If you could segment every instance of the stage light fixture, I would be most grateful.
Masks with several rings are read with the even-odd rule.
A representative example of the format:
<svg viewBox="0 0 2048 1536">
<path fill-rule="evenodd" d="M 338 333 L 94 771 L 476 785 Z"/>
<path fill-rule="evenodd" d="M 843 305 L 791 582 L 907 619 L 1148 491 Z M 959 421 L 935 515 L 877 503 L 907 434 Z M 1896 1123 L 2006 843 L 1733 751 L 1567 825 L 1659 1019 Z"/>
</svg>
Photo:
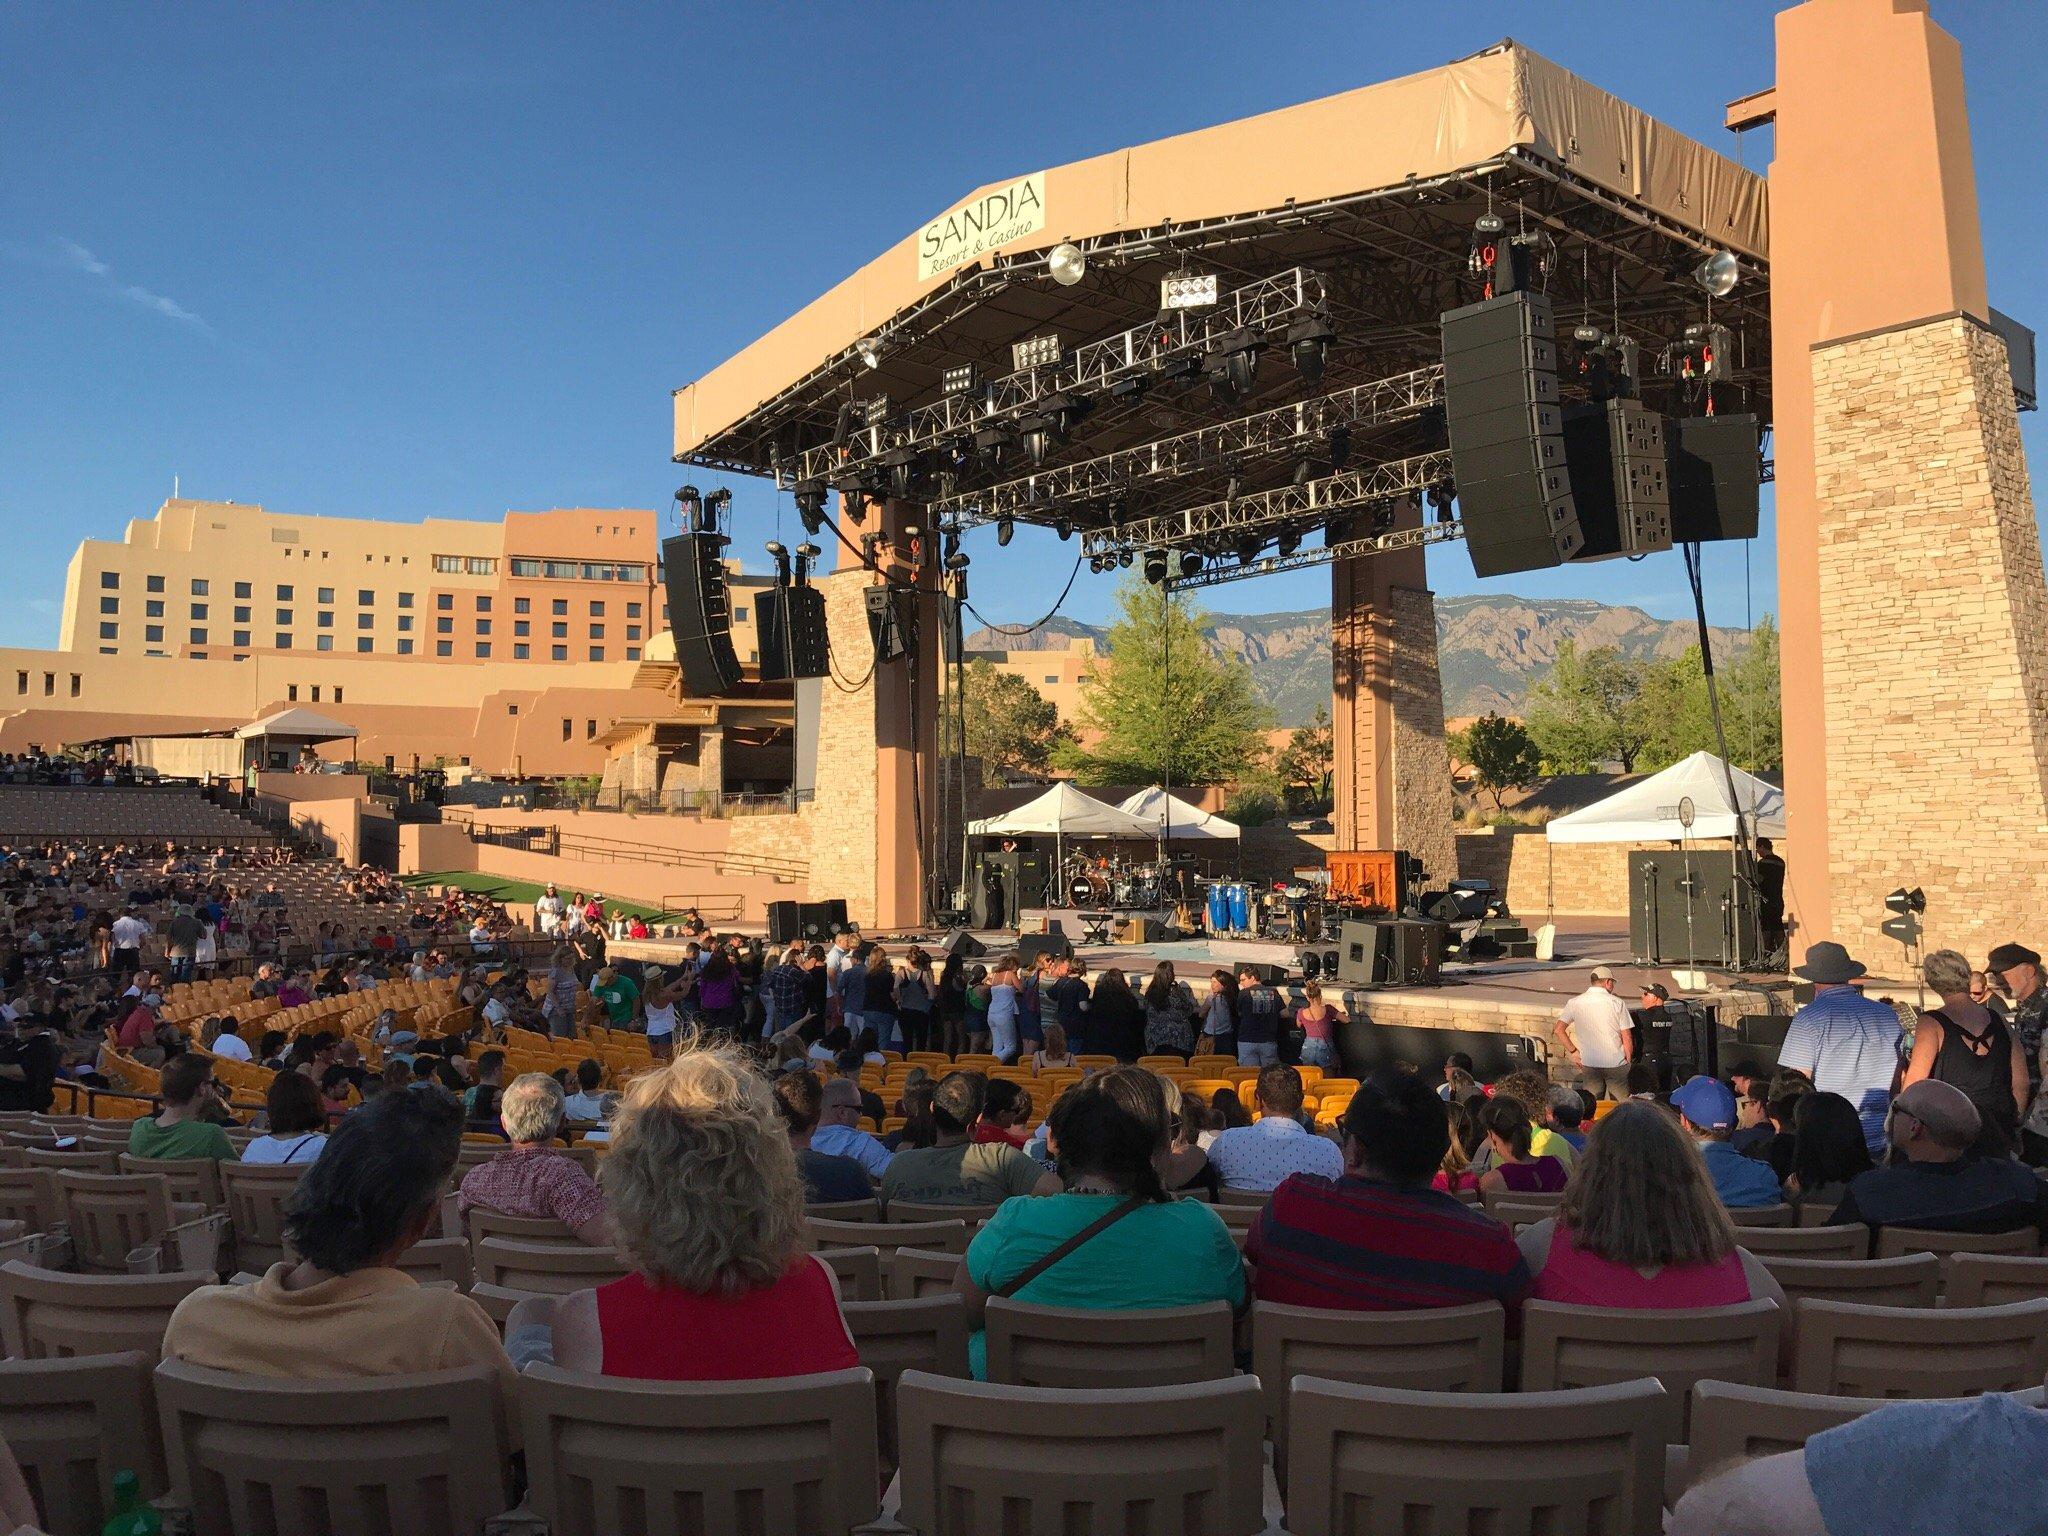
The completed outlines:
<svg viewBox="0 0 2048 1536">
<path fill-rule="evenodd" d="M 1182 579 L 1191 579 L 1201 573 L 1204 561 L 1201 552 L 1192 550 L 1182 552 L 1179 558 L 1179 568 Z"/>
<path fill-rule="evenodd" d="M 1426 488 L 1426 499 L 1432 511 L 1434 521 L 1440 524 L 1450 522 L 1452 518 L 1452 508 L 1455 497 L 1455 490 L 1450 484 L 1437 484 Z"/>
<path fill-rule="evenodd" d="M 1329 346 L 1338 333 L 1325 316 L 1311 315 L 1290 326 L 1286 338 L 1292 360 L 1299 375 L 1310 384 L 1320 383 L 1324 376 Z"/>
<path fill-rule="evenodd" d="M 1174 384 L 1184 389 L 1198 382 L 1202 374 L 1203 362 L 1201 357 L 1191 352 L 1182 352 L 1163 359 L 1156 363 L 1153 370 L 1155 378 L 1161 382 Z"/>
<path fill-rule="evenodd" d="M 1239 563 L 1248 566 L 1256 561 L 1264 546 L 1264 540 L 1256 535 L 1248 535 L 1237 540 L 1234 545 L 1234 552 Z"/>
<path fill-rule="evenodd" d="M 1070 518 L 1062 517 L 1055 520 L 1054 527 L 1057 537 L 1063 542 L 1070 541 L 1074 531 L 1074 525 Z"/>
<path fill-rule="evenodd" d="M 878 394 L 861 402 L 862 419 L 867 427 L 872 428 L 882 425 L 888 419 L 890 408 L 890 397 L 885 394 Z"/>
<path fill-rule="evenodd" d="M 1338 424 L 1330 429 L 1328 440 L 1328 452 L 1332 472 L 1342 470 L 1349 462 L 1353 435 L 1348 424 Z"/>
<path fill-rule="evenodd" d="M 1012 344 L 1013 371 L 1022 372 L 1042 367 L 1057 366 L 1063 354 L 1061 342 L 1057 333 L 1047 333 Z"/>
<path fill-rule="evenodd" d="M 1034 467 L 1042 466 L 1054 439 L 1054 428 L 1049 418 L 1042 413 L 1020 418 L 1018 425 L 1020 440 L 1027 456 Z"/>
<path fill-rule="evenodd" d="M 1165 581 L 1167 574 L 1167 553 L 1162 549 L 1149 549 L 1144 554 L 1143 572 L 1145 580 L 1150 584 L 1159 585 Z"/>
<path fill-rule="evenodd" d="M 799 517 L 807 533 L 814 537 L 820 532 L 827 499 L 827 486 L 822 480 L 808 479 L 797 483 L 794 489 L 794 497 Z"/>
<path fill-rule="evenodd" d="M 852 429 L 854 408 L 852 400 L 841 403 L 837 410 L 831 444 L 836 447 L 844 444 Z"/>
<path fill-rule="evenodd" d="M 963 552 L 956 549 L 946 557 L 943 563 L 947 570 L 956 574 L 966 571 L 971 563 L 970 557 Z"/>
<path fill-rule="evenodd" d="M 863 338 L 857 345 L 856 349 L 861 362 L 869 369 L 879 368 L 882 358 L 880 344 L 874 338 Z"/>
<path fill-rule="evenodd" d="M 675 492 L 673 499 L 684 528 L 696 532 L 702 507 L 702 495 L 698 488 L 691 484 L 685 484 Z"/>
<path fill-rule="evenodd" d="M 942 544 L 942 553 L 947 560 L 961 551 L 960 535 L 957 529 L 949 527 L 943 531 Z"/>
<path fill-rule="evenodd" d="M 1240 328 L 1226 335 L 1203 359 L 1202 372 L 1220 403 L 1234 404 L 1250 392 L 1255 382 L 1260 344 L 1257 334 L 1248 328 Z"/>
<path fill-rule="evenodd" d="M 972 393 L 979 384 L 979 372 L 977 366 L 971 363 L 947 366 L 942 371 L 942 392 L 949 396 Z"/>
<path fill-rule="evenodd" d="M 1299 530 L 1288 530 L 1278 537 L 1276 548 L 1279 555 L 1283 558 L 1291 557 L 1299 550 L 1303 536 Z"/>
<path fill-rule="evenodd" d="M 992 467 L 1000 465 L 1014 440 L 1013 430 L 1006 424 L 992 423 L 976 430 L 973 436 L 973 444 L 976 452 L 985 464 Z"/>
<path fill-rule="evenodd" d="M 715 529 L 720 525 L 729 509 L 732 499 L 732 494 L 729 488 L 721 487 L 708 495 L 704 500 L 704 512 L 705 524 L 708 528 Z"/>
<path fill-rule="evenodd" d="M 1047 258 L 1048 269 L 1054 281 L 1060 286 L 1071 287 L 1080 283 L 1086 275 L 1087 265 L 1084 253 L 1072 243 L 1062 243 L 1052 249 Z"/>
<path fill-rule="evenodd" d="M 1011 542 L 1014 535 L 1015 527 L 1013 520 L 1008 518 L 999 519 L 996 525 L 996 539 L 999 547 L 1007 547 Z"/>
<path fill-rule="evenodd" d="M 1504 220 L 1497 214 L 1487 213 L 1480 216 L 1475 220 L 1474 229 L 1477 234 L 1489 237 L 1501 235 L 1505 230 Z"/>
<path fill-rule="evenodd" d="M 890 450 L 881 457 L 880 464 L 888 472 L 891 487 L 897 497 L 908 498 L 920 476 L 919 469 L 920 454 L 916 448 L 905 445 Z"/>
<path fill-rule="evenodd" d="M 1121 568 L 1129 569 L 1133 563 L 1133 553 L 1127 549 L 1120 552 L 1118 559 L 1118 563 Z"/>
<path fill-rule="evenodd" d="M 1111 398 L 1121 400 L 1134 399 L 1143 395 L 1150 387 L 1152 380 L 1145 374 L 1134 373 L 1123 376 L 1109 385 L 1106 392 Z"/>
<path fill-rule="evenodd" d="M 1100 574 L 1103 568 L 1101 555 L 1091 555 L 1088 561 L 1089 569 L 1092 574 Z"/>
<path fill-rule="evenodd" d="M 1721 250 L 1706 258 L 1691 272 L 1692 280 L 1711 297 L 1719 298 L 1727 296 L 1741 279 L 1742 273 L 1740 262 L 1732 252 Z"/>
<path fill-rule="evenodd" d="M 1162 279 L 1160 286 L 1160 307 L 1162 311 L 1184 310 L 1215 306 L 1219 299 L 1219 280 L 1216 274 L 1199 274 L 1181 273 Z"/>
</svg>

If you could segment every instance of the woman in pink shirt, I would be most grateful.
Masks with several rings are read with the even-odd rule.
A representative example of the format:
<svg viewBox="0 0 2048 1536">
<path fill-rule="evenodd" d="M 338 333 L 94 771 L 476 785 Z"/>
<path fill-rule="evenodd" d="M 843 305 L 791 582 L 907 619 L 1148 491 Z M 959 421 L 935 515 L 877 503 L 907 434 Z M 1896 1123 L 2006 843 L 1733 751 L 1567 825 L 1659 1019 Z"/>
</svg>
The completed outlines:
<svg viewBox="0 0 2048 1536">
<path fill-rule="evenodd" d="M 1298 1011 L 1296 1021 L 1305 1034 L 1299 1060 L 1304 1065 L 1334 1068 L 1338 1064 L 1334 1043 L 1334 1026 L 1348 1021 L 1343 1009 L 1324 1001 L 1319 984 L 1309 980 L 1303 986 L 1304 1006 Z"/>
<path fill-rule="evenodd" d="M 1774 1299 L 1789 1318 L 1790 1308 L 1780 1287 L 1756 1259 L 1736 1245 L 1736 1230 L 1717 1196 L 1701 1155 L 1670 1114 L 1652 1103 L 1626 1100 L 1599 1123 L 1566 1189 L 1556 1218 L 1540 1222 L 1522 1232 L 1519 1242 L 1534 1280 L 1531 1299 L 1587 1306 L 1662 1309 L 1725 1306 L 1762 1298 Z"/>
</svg>

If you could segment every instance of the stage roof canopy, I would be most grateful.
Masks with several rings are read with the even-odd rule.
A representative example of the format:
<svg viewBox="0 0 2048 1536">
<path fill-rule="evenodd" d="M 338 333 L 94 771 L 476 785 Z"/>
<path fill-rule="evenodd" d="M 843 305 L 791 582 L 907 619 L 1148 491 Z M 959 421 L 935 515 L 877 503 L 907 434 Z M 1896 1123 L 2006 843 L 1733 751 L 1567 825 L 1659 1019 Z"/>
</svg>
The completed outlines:
<svg viewBox="0 0 2048 1536">
<path fill-rule="evenodd" d="M 1173 840 L 1207 841 L 1238 840 L 1241 834 L 1237 824 L 1222 817 L 1202 810 L 1170 794 L 1162 786 L 1154 785 L 1131 796 L 1120 803 L 1119 809 L 1150 824 L 1156 829 L 1165 827 Z"/>
<path fill-rule="evenodd" d="M 1781 839 L 1785 834 L 1783 791 L 1738 768 L 1729 768 L 1714 754 L 1702 750 L 1661 771 L 1630 784 L 1608 798 L 1546 824 L 1546 836 L 1555 843 L 1620 843 L 1733 839 L 1738 809 L 1754 835 Z M 1689 830 L 1681 820 L 1681 806 L 1690 799 L 1694 817 Z M 1730 801 L 1728 778 L 1732 775 L 1737 799 Z"/>
<path fill-rule="evenodd" d="M 1087 795 L 1063 780 L 1035 799 L 1000 816 L 970 821 L 965 829 L 969 835 L 1054 835 L 1064 837 L 1107 837 L 1150 840 L 1157 836 L 1157 821 L 1146 821 Z"/>
</svg>

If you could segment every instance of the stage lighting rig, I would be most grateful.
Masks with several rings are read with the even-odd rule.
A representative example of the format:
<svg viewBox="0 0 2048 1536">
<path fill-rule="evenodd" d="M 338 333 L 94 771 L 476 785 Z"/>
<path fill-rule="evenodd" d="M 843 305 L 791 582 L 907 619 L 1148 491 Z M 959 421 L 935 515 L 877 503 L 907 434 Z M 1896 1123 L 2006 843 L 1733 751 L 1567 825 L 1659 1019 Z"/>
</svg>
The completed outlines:
<svg viewBox="0 0 2048 1536">
<path fill-rule="evenodd" d="M 1047 257 L 1047 268 L 1055 283 L 1063 287 L 1071 287 L 1080 283 L 1086 275 L 1087 265 L 1084 253 L 1072 243 L 1063 243 L 1054 247 Z"/>
<path fill-rule="evenodd" d="M 1545 265 L 1536 235 L 1507 234 L 1504 221 L 1490 211 L 1476 219 L 1468 253 L 1468 268 L 1482 283 L 1482 298 L 1492 298 L 1499 294 L 1526 289 L 1543 274 Z"/>
<path fill-rule="evenodd" d="M 1148 549 L 1143 555 L 1143 572 L 1145 580 L 1152 585 L 1160 585 L 1166 580 L 1168 565 L 1167 551 L 1161 549 Z"/>
<path fill-rule="evenodd" d="M 1286 340 L 1294 367 L 1303 380 L 1312 385 L 1321 383 L 1325 373 L 1329 346 L 1338 333 L 1325 315 L 1313 314 L 1290 326 L 1286 334 Z"/>
<path fill-rule="evenodd" d="M 1233 552 L 1239 564 L 1248 566 L 1254 563 L 1263 549 L 1266 540 L 1256 535 L 1249 535 L 1234 541 Z"/>
<path fill-rule="evenodd" d="M 1181 272 L 1162 279 L 1160 285 L 1160 307 L 1162 312 L 1213 307 L 1219 302 L 1219 279 L 1215 273 L 1199 274 Z"/>
<path fill-rule="evenodd" d="M 1182 579 L 1189 579 L 1201 572 L 1204 562 L 1204 555 L 1198 551 L 1188 550 L 1182 552 L 1179 557 L 1179 571 Z"/>
<path fill-rule="evenodd" d="M 721 487 L 704 498 L 704 526 L 714 531 L 724 522 L 732 501 L 732 494 L 729 489 Z"/>
<path fill-rule="evenodd" d="M 1060 363 L 1063 354 L 1061 341 L 1057 333 L 1047 333 L 1012 344 L 1013 371 L 1019 373 L 1043 367 L 1055 367 Z"/>
<path fill-rule="evenodd" d="M 699 531 L 699 522 L 703 505 L 701 492 L 693 484 L 685 484 L 675 492 L 673 499 L 684 530 L 692 532 Z"/>
</svg>

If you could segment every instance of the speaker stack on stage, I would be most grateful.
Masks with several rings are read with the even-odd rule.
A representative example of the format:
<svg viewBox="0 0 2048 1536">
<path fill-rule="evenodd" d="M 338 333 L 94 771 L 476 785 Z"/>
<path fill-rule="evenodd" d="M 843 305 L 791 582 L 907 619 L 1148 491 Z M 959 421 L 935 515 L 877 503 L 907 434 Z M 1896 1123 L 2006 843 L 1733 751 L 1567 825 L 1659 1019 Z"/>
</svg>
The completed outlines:
<svg viewBox="0 0 2048 1536">
<path fill-rule="evenodd" d="M 979 929 L 1015 926 L 1023 906 L 1037 907 L 1044 901 L 1049 870 L 1046 855 L 1034 850 L 980 852 L 975 856 L 969 893 L 971 925 Z M 1001 894 L 1000 911 L 990 899 L 990 875 L 994 877 Z"/>
<path fill-rule="evenodd" d="M 741 681 L 741 669 L 731 640 L 731 612 L 722 553 L 729 541 L 722 533 L 708 529 L 683 533 L 663 540 L 662 551 L 670 624 L 686 692 L 695 697 L 715 697 L 731 693 Z"/>
<path fill-rule="evenodd" d="M 1759 418 L 1752 414 L 1672 418 L 1665 423 L 1673 539 L 1681 543 L 1755 538 L 1758 532 L 1761 470 Z"/>
<path fill-rule="evenodd" d="M 1755 963 L 1762 953 L 1754 888 L 1737 878 L 1733 849 L 1685 848 L 1666 850 L 1639 850 L 1629 853 L 1630 925 L 1631 957 L 1642 963 L 1727 967 Z"/>
<path fill-rule="evenodd" d="M 1432 986 L 1440 984 L 1445 926 L 1437 922 L 1400 918 L 1345 920 L 1340 924 L 1336 980 L 1344 985 L 1362 988 L 1389 986 Z"/>
<path fill-rule="evenodd" d="M 767 902 L 765 912 L 768 943 L 773 946 L 785 946 L 796 941 L 801 935 L 800 910 L 798 902 L 788 900 Z"/>
<path fill-rule="evenodd" d="M 808 942 L 821 943 L 828 941 L 847 925 L 846 903 L 842 898 L 829 901 L 800 904 L 798 936 Z"/>
</svg>

